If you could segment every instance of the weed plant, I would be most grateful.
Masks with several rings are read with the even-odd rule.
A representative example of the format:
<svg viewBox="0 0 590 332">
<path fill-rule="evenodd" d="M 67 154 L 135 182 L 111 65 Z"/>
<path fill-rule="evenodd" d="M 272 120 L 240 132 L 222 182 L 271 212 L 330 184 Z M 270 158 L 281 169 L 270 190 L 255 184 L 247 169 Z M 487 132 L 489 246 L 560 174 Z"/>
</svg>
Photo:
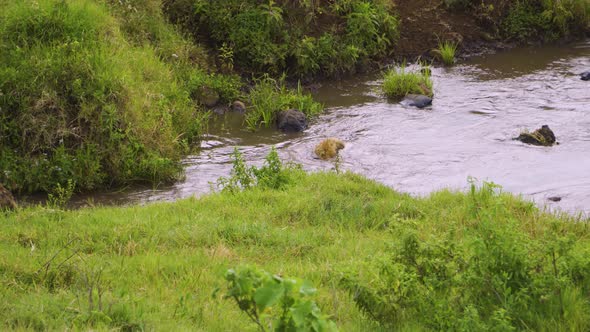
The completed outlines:
<svg viewBox="0 0 590 332">
<path fill-rule="evenodd" d="M 407 71 L 406 66 L 402 65 L 401 67 L 388 70 L 384 75 L 382 89 L 385 95 L 389 98 L 399 100 L 410 94 L 421 94 L 429 96 L 432 96 L 432 81 L 430 77 L 430 70 L 412 71 Z"/>
</svg>

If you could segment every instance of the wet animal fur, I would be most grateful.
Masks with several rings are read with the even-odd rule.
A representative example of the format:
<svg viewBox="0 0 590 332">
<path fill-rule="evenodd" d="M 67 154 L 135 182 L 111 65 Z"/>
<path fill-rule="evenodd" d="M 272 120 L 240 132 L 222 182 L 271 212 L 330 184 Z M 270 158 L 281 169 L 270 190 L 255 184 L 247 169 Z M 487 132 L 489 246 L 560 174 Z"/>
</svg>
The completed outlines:
<svg viewBox="0 0 590 332">
<path fill-rule="evenodd" d="M 323 160 L 327 160 L 335 157 L 338 155 L 338 151 L 344 148 L 345 144 L 341 140 L 334 138 L 329 138 L 324 140 L 317 145 L 315 149 L 315 154 Z"/>
</svg>

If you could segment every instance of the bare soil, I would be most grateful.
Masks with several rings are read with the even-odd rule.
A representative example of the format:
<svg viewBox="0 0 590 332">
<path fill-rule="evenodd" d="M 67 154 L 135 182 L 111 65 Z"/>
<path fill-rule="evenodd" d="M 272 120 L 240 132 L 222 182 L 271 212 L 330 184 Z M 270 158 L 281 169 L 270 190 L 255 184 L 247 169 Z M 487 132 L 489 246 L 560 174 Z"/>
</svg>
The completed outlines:
<svg viewBox="0 0 590 332">
<path fill-rule="evenodd" d="M 505 1 L 501 0 L 485 1 L 486 6 L 492 5 L 494 9 L 484 15 L 476 10 L 465 11 L 455 10 L 448 10 L 443 0 L 394 0 L 401 21 L 400 32 L 400 39 L 395 48 L 396 57 L 406 58 L 429 57 L 430 51 L 438 46 L 439 41 L 453 41 L 459 43 L 459 50 L 464 54 L 470 54 L 479 52 L 484 49 L 498 46 L 490 38 L 496 34 L 494 21 L 496 17 L 505 7 Z"/>
</svg>

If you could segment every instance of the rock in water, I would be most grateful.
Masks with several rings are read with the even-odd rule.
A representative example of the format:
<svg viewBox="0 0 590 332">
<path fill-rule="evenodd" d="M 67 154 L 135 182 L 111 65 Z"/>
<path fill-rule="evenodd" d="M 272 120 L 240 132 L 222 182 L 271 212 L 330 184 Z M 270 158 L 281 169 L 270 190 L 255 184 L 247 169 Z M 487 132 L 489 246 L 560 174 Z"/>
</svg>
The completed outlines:
<svg viewBox="0 0 590 332">
<path fill-rule="evenodd" d="M 315 149 L 315 154 L 323 160 L 327 160 L 333 158 L 337 156 L 339 150 L 343 149 L 345 146 L 344 142 L 336 138 L 329 138 L 324 140 L 317 145 Z"/>
<path fill-rule="evenodd" d="M 432 104 L 432 98 L 429 97 L 424 95 L 410 94 L 409 94 L 402 100 L 402 104 L 410 106 L 414 106 L 419 108 L 423 108 L 428 106 Z"/>
<path fill-rule="evenodd" d="M 0 210 L 11 209 L 16 209 L 17 205 L 15 200 L 12 194 L 0 184 Z"/>
<path fill-rule="evenodd" d="M 538 129 L 531 133 L 525 132 L 522 133 L 515 139 L 527 144 L 542 146 L 551 146 L 556 143 L 556 138 L 553 132 L 547 125 L 543 125 L 540 129 Z"/>
<path fill-rule="evenodd" d="M 590 81 L 590 71 L 586 71 L 581 74 L 581 79 L 584 81 Z"/>
<path fill-rule="evenodd" d="M 291 110 L 282 111 L 278 113 L 277 119 L 277 123 L 278 129 L 284 132 L 301 132 L 307 128 L 307 120 L 306 116 L 303 112 L 293 109 L 289 109 Z"/>
</svg>

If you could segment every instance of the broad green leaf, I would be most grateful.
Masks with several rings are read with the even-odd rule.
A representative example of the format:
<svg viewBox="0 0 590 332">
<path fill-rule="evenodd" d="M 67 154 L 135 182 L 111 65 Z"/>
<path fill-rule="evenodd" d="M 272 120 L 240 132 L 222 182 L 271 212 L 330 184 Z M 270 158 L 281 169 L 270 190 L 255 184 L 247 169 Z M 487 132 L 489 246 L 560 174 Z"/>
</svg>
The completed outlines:
<svg viewBox="0 0 590 332">
<path fill-rule="evenodd" d="M 261 312 L 266 308 L 271 306 L 277 302 L 281 298 L 284 293 L 284 289 L 282 284 L 272 281 L 267 283 L 262 287 L 256 290 L 254 294 L 254 300 L 258 307 Z"/>
<path fill-rule="evenodd" d="M 311 301 L 304 301 L 306 302 L 301 302 L 295 305 L 290 309 L 292 316 L 293 320 L 298 327 L 305 326 L 306 322 L 312 311 L 313 305 Z"/>
<path fill-rule="evenodd" d="M 317 291 L 317 289 L 310 283 L 306 281 L 304 281 L 299 291 L 301 295 L 308 296 L 314 295 Z"/>
</svg>

